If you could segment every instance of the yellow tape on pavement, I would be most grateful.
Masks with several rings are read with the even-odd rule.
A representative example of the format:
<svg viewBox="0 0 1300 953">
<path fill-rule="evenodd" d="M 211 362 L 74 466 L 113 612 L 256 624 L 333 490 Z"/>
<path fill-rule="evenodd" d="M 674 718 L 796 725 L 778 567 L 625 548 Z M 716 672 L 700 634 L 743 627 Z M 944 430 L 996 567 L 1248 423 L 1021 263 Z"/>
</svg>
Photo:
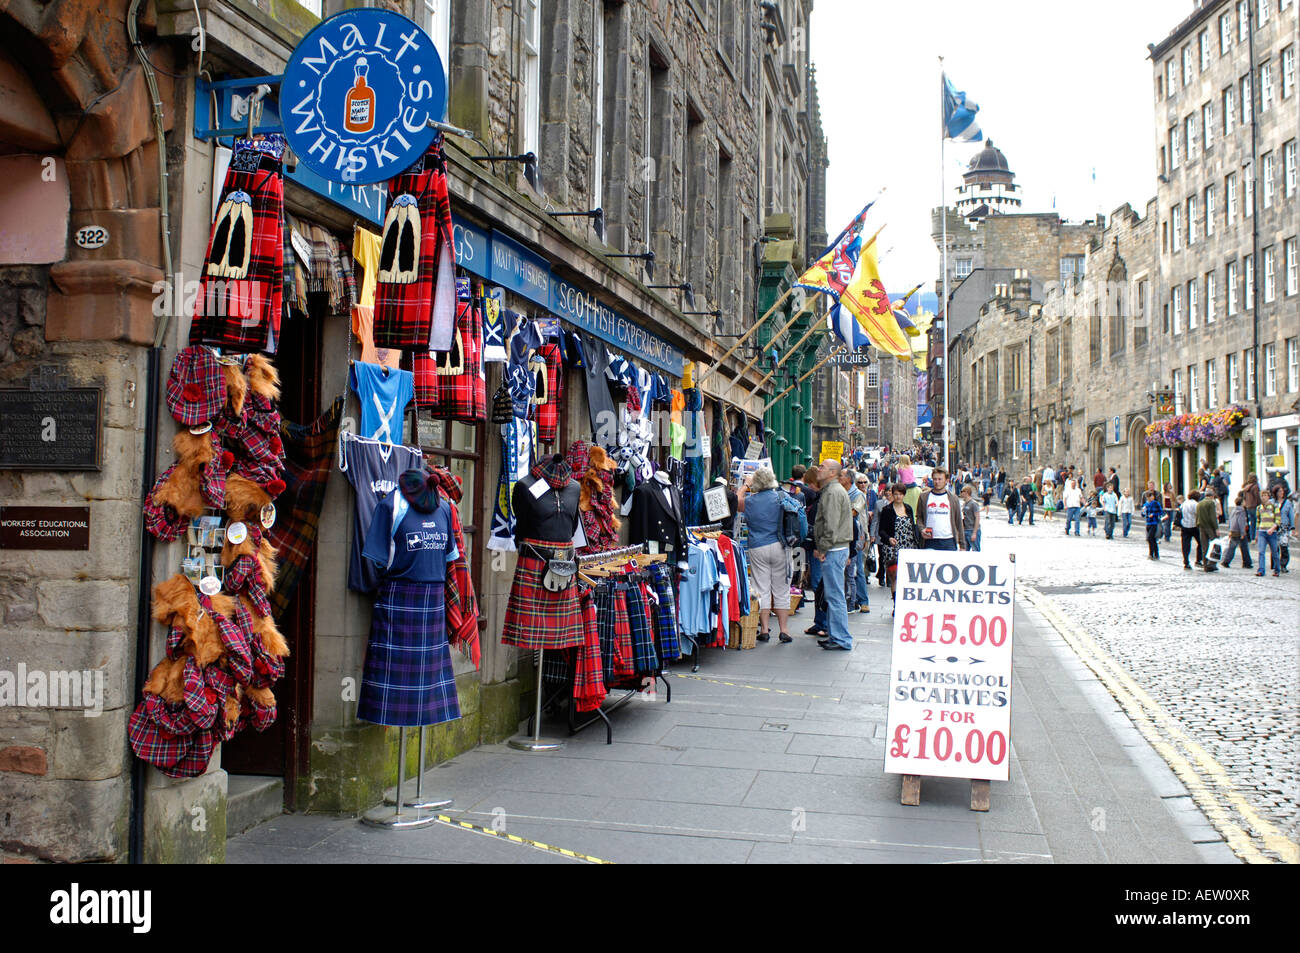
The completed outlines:
<svg viewBox="0 0 1300 953">
<path fill-rule="evenodd" d="M 712 678 L 699 675 L 674 673 L 673 678 L 684 678 L 698 680 L 716 684 L 784 695 L 805 697 L 839 702 L 843 700 L 836 696 L 827 696 L 791 690 L 781 689 L 768 686 L 759 686 Z"/>
<path fill-rule="evenodd" d="M 1226 769 L 1198 743 L 1113 659 L 1078 625 L 1066 617 L 1056 604 L 1032 587 L 1021 586 L 1021 593 L 1040 611 L 1119 702 L 1138 728 L 1184 784 L 1194 799 L 1237 856 L 1249 863 L 1271 863 L 1276 862 L 1258 848 L 1256 840 L 1287 863 L 1300 863 L 1300 848 L 1260 815 L 1234 785 Z M 1230 807 L 1257 833 L 1255 838 L 1235 822 Z M 1192 759 L 1185 757 L 1174 745 L 1182 747 Z"/>
<path fill-rule="evenodd" d="M 477 825 L 445 815 L 437 814 L 436 820 L 445 825 L 475 832 L 548 852 L 555 853 L 572 859 L 594 864 L 612 865 L 614 862 L 508 833 Z"/>
</svg>

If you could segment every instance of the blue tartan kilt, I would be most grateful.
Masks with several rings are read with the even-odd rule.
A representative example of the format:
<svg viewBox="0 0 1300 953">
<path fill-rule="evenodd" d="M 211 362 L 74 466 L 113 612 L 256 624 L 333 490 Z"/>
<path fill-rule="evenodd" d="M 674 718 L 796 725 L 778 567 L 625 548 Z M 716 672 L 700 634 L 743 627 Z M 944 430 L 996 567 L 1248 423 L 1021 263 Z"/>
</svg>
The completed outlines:
<svg viewBox="0 0 1300 953">
<path fill-rule="evenodd" d="M 375 724 L 406 727 L 432 725 L 461 718 L 446 629 L 445 583 L 392 580 L 381 583 L 374 606 L 357 717 Z"/>
</svg>

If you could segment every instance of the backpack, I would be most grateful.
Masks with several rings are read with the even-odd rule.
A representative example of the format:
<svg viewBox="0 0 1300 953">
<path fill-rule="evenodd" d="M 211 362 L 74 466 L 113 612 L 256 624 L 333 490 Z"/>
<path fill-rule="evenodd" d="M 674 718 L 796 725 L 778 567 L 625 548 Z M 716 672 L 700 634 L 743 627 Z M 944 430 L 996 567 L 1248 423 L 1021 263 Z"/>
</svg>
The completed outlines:
<svg viewBox="0 0 1300 953">
<path fill-rule="evenodd" d="M 808 535 L 808 524 L 805 509 L 802 503 L 780 490 L 779 499 L 782 509 L 782 518 L 780 535 L 785 548 L 793 548 L 799 546 Z"/>
</svg>

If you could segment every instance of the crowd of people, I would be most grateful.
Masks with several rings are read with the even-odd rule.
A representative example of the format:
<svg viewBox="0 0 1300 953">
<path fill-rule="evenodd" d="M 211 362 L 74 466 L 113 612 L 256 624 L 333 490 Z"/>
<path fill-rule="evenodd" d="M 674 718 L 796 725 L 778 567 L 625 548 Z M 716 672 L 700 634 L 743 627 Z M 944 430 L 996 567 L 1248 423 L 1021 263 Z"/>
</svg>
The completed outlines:
<svg viewBox="0 0 1300 953">
<path fill-rule="evenodd" d="M 1250 544 L 1258 544 L 1258 575 L 1265 575 L 1265 556 L 1271 554 L 1273 576 L 1289 571 L 1289 541 L 1294 525 L 1297 496 L 1283 479 L 1275 478 L 1265 493 L 1252 472 L 1232 506 L 1227 506 L 1227 481 L 1222 468 L 1201 467 L 1198 487 L 1184 497 L 1167 484 L 1161 490 L 1151 481 L 1137 500 L 1113 467 L 1088 475 L 1069 465 L 1041 467 L 1016 480 L 993 461 L 960 466 L 952 474 L 937 464 L 939 449 L 922 443 L 905 452 L 860 448 L 843 460 L 828 460 L 812 467 L 796 466 L 783 482 L 768 468 L 759 468 L 739 491 L 735 508 L 745 514 L 756 595 L 760 603 L 758 641 L 770 641 L 770 616 L 775 614 L 781 643 L 794 641 L 788 630 L 792 591 L 813 594 L 814 618 L 807 631 L 826 650 L 851 650 L 848 613 L 870 613 L 869 579 L 894 593 L 900 551 L 909 548 L 980 551 L 983 524 L 995 499 L 1004 506 L 1009 525 L 1034 525 L 1036 514 L 1047 523 L 1062 517 L 1065 535 L 1081 536 L 1085 523 L 1089 535 L 1128 538 L 1138 518 L 1145 526 L 1150 559 L 1159 560 L 1159 542 L 1170 541 L 1175 520 L 1179 526 L 1184 567 L 1202 566 L 1207 570 L 1229 565 L 1238 550 L 1243 568 L 1252 569 Z M 1227 543 L 1219 538 L 1226 523 Z"/>
</svg>

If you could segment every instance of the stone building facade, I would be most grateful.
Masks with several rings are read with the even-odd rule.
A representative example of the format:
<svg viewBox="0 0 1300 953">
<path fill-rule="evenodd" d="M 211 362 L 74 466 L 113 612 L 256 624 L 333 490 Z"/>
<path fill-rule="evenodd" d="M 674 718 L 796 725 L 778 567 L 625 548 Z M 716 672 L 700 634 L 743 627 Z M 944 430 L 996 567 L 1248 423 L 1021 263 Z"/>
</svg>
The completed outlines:
<svg viewBox="0 0 1300 953">
<path fill-rule="evenodd" d="M 396 733 L 358 721 L 345 687 L 361 678 L 370 602 L 341 586 L 351 544 L 352 491 L 336 468 L 328 483 L 307 579 L 297 590 L 290 671 L 276 689 L 280 718 L 258 748 L 235 739 L 219 749 L 204 775 L 173 781 L 131 756 L 125 729 L 148 667 L 163 654 L 167 633 L 147 620 L 150 587 L 177 571 L 179 545 L 153 543 L 142 531 L 140 504 L 153 475 L 167 469 L 174 426 L 155 384 L 188 338 L 189 316 L 174 313 L 162 328 L 154 286 L 173 275 L 198 277 L 211 227 L 219 143 L 202 132 L 209 96 L 199 93 L 200 46 L 205 76 L 250 83 L 281 73 L 295 44 L 318 20 L 299 4 L 242 0 L 16 2 L 0 13 L 0 157 L 8 181 L 33 185 L 7 192 L 0 262 L 0 388 L 101 387 L 99 471 L 0 470 L 0 497 L 9 505 L 90 507 L 90 549 L 71 553 L 0 549 L 0 679 L 17 671 L 88 671 L 104 685 L 96 718 L 71 705 L 0 704 L 0 854 L 28 859 L 91 861 L 220 861 L 237 789 L 253 775 L 274 779 L 272 795 L 290 809 L 357 813 L 375 805 L 396 774 Z M 448 139 L 448 175 L 459 265 L 476 274 L 465 252 L 485 235 L 508 240 L 594 307 L 605 308 L 708 373 L 701 386 L 707 418 L 762 434 L 771 383 L 751 395 L 762 370 L 741 371 L 749 352 L 718 363 L 729 341 L 799 273 L 809 245 L 824 242 L 824 148 L 806 42 L 810 0 L 762 4 L 739 0 L 389 0 L 433 36 L 451 74 L 448 120 L 474 136 Z M 487 425 L 432 420 L 424 415 L 416 440 L 464 480 L 463 518 L 481 605 L 482 666 L 455 659 L 462 719 L 429 731 L 427 753 L 433 761 L 515 733 L 534 681 L 524 656 L 498 640 L 515 557 L 484 549 L 501 461 L 501 437 Z M 287 419 L 310 422 L 346 389 L 350 337 L 345 316 L 313 315 L 292 325 L 303 338 L 278 353 Z M 337 193 L 286 176 L 286 211 L 350 243 L 354 227 L 381 228 L 351 188 Z M 585 427 L 586 409 L 575 399 L 561 410 L 561 442 Z M 535 186 L 517 161 L 478 162 L 476 156 L 527 152 L 538 159 Z M 73 239 L 82 226 L 105 228 L 107 243 L 84 248 Z M 604 237 L 589 219 L 551 216 L 602 207 Z M 545 308 L 510 291 L 506 306 L 539 315 Z M 143 64 L 127 36 L 126 23 L 138 23 Z M 655 261 L 608 257 L 651 250 Z M 486 385 L 491 395 L 502 373 L 492 364 Z M 789 348 L 799 325 L 769 346 Z M 572 371 L 565 390 L 583 393 Z M 324 0 L 323 16 L 346 4 Z"/>
</svg>

